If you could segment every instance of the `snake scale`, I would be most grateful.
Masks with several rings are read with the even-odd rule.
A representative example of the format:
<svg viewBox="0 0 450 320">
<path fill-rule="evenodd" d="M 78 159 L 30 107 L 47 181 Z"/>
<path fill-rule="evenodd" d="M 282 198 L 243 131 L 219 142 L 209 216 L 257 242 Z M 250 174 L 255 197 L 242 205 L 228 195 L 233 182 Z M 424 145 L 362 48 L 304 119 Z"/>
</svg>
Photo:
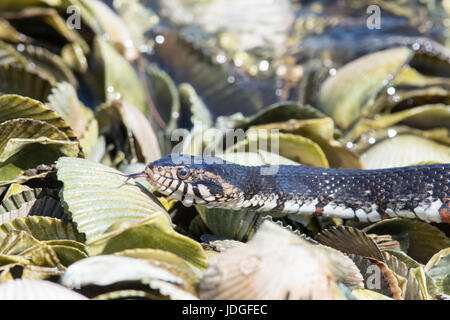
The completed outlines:
<svg viewBox="0 0 450 320">
<path fill-rule="evenodd" d="M 448 194 L 450 173 L 450 164 L 435 164 L 371 170 L 332 169 L 306 166 L 286 165 L 275 166 L 276 172 L 266 173 L 275 167 L 263 166 L 244 166 L 207 156 L 199 157 L 183 155 L 175 161 L 171 154 L 146 166 L 143 174 L 156 190 L 165 195 L 183 202 L 186 207 L 194 204 L 236 210 L 244 209 L 260 211 L 274 211 L 351 219 L 357 219 L 363 222 L 371 222 L 393 217 L 417 219 L 428 222 L 438 222 L 450 223 L 450 199 Z"/>
</svg>

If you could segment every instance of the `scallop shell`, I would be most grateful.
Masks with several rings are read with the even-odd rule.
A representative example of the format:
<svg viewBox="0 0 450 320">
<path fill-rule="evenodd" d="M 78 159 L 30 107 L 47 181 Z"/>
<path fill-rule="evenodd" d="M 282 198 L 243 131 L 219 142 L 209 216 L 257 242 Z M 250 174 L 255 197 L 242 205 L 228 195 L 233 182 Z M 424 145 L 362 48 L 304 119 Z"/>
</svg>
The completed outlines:
<svg viewBox="0 0 450 320">
<path fill-rule="evenodd" d="M 12 195 L 10 197 L 1 201 L 0 205 L 0 224 L 3 224 L 18 218 L 29 216 L 48 216 L 68 221 L 69 219 L 63 208 L 57 198 L 57 194 L 51 189 L 47 189 L 43 190 L 39 188 L 26 190 Z"/>
<path fill-rule="evenodd" d="M 366 257 L 371 257 L 384 262 L 384 256 L 374 241 L 365 233 L 355 228 L 343 226 L 332 227 L 323 231 L 316 236 L 316 240 L 320 243 L 331 247 L 348 254 L 354 254 Z"/>
<path fill-rule="evenodd" d="M 406 249 L 402 249 L 409 257 L 419 262 L 419 263 L 426 264 L 433 255 L 439 251 L 450 246 L 450 239 L 440 230 L 436 226 L 420 221 L 408 219 L 394 218 L 380 221 L 361 230 L 367 233 L 385 234 L 389 234 L 399 240 L 405 237 L 407 238 L 403 241 L 408 241 L 409 245 Z M 408 267 L 416 267 L 419 265 L 408 265 Z M 399 257 L 397 253 L 393 255 Z M 390 249 L 388 252 L 393 253 Z"/>
<path fill-rule="evenodd" d="M 156 115 L 154 110 L 150 108 L 152 115 L 158 123 L 162 121 L 167 124 L 166 132 L 171 132 L 177 128 L 180 111 L 180 98 L 179 93 L 175 84 L 171 78 L 165 71 L 161 70 L 155 66 L 148 66 L 145 71 L 147 89 L 155 105 L 156 110 L 158 114 Z M 161 120 L 157 120 L 160 116 Z"/>
<path fill-rule="evenodd" d="M 390 83 L 389 79 L 393 79 L 400 69 L 411 59 L 413 52 L 409 49 L 405 47 L 398 47 L 369 54 L 352 61 L 338 69 L 337 73 L 323 82 L 318 93 L 317 105 L 319 109 L 328 114 L 334 119 L 337 126 L 341 129 L 347 128 L 362 115 L 368 113 L 377 95 Z"/>
<path fill-rule="evenodd" d="M 200 284 L 200 299 L 346 299 L 345 295 L 338 284 L 341 280 L 335 268 L 350 270 L 349 265 L 340 265 L 331 252 L 321 247 L 310 244 L 291 232 L 272 222 L 264 221 L 252 240 L 244 245 L 229 249 L 211 261 Z"/>
<path fill-rule="evenodd" d="M 102 255 L 94 257 L 86 258 L 71 265 L 66 271 L 61 279 L 61 283 L 69 288 L 85 289 L 88 295 L 91 295 L 89 286 L 94 286 L 101 287 L 103 291 L 108 291 L 109 286 L 121 283 L 130 283 L 126 289 L 133 289 L 133 284 L 141 284 L 148 288 L 146 291 L 156 290 L 160 295 L 171 297 L 171 299 L 196 299 L 195 295 L 189 292 L 190 288 L 186 280 L 179 276 L 175 270 L 163 266 L 163 264 L 155 264 L 143 259 L 138 259 L 120 256 L 106 255 Z"/>
<path fill-rule="evenodd" d="M 449 264 L 450 258 L 450 247 L 445 249 L 441 250 L 432 257 L 428 262 L 424 268 L 424 271 L 428 273 L 433 279 L 440 292 L 446 294 L 446 295 L 450 294 L 450 262 Z"/>
<path fill-rule="evenodd" d="M 21 279 L 9 281 L 0 285 L 0 300 L 87 300 L 86 297 L 62 286 L 48 281 L 43 280 Z"/>
<path fill-rule="evenodd" d="M 392 138 L 381 141 L 373 145 L 373 147 L 364 152 L 360 157 L 365 169 L 375 169 L 397 167 L 414 165 L 421 162 L 433 162 L 450 163 L 450 149 L 449 147 L 426 138 L 410 134 L 404 134 L 402 135 L 398 135 Z"/>
</svg>

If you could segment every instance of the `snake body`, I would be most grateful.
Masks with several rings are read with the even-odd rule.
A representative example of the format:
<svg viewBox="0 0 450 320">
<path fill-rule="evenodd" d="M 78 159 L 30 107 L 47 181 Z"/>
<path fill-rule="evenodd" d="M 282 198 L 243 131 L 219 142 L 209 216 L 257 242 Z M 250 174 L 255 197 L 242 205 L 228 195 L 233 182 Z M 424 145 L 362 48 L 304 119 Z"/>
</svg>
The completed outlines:
<svg viewBox="0 0 450 320">
<path fill-rule="evenodd" d="M 177 161 L 170 155 L 147 165 L 145 172 L 149 181 L 160 193 L 181 201 L 187 206 L 194 204 L 236 210 L 246 209 L 260 211 L 274 211 L 351 219 L 357 219 L 364 222 L 372 222 L 391 217 L 399 217 L 417 219 L 428 222 L 441 222 L 450 223 L 450 199 L 448 194 L 450 173 L 450 164 L 436 164 L 372 170 L 351 170 L 289 165 L 269 166 L 243 166 L 212 157 L 181 156 Z"/>
</svg>

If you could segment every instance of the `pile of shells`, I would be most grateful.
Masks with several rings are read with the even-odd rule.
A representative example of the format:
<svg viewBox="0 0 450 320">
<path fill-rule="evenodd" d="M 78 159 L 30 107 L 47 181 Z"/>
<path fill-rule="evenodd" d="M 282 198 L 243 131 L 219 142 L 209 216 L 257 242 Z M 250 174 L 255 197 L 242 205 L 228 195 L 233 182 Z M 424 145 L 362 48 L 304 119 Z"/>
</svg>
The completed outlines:
<svg viewBox="0 0 450 320">
<path fill-rule="evenodd" d="M 450 230 L 447 225 L 395 218 L 366 224 L 323 217 L 190 207 L 155 193 L 144 178 L 127 183 L 125 174 L 142 172 L 144 165 L 176 150 L 200 156 L 208 149 L 218 150 L 216 155 L 243 165 L 284 164 L 353 169 L 369 169 L 450 162 L 450 54 L 448 32 L 450 9 L 445 1 L 432 8 L 417 0 L 407 8 L 396 2 L 376 1 L 386 14 L 382 31 L 367 29 L 365 12 L 369 1 L 252 1 L 114 0 L 108 5 L 99 0 L 0 1 L 0 299 L 420 299 L 444 299 L 449 297 Z M 222 143 L 231 130 L 243 130 L 246 134 L 229 145 Z M 268 149 L 251 150 L 250 146 L 267 142 Z M 276 150 L 272 150 L 273 139 L 279 142 Z"/>
</svg>

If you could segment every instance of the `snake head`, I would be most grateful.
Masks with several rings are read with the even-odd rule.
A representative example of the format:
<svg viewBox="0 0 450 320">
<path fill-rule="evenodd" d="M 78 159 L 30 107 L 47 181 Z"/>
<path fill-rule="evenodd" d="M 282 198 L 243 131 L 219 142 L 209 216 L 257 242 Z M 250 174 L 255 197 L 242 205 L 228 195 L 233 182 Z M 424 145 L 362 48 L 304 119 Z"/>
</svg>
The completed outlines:
<svg viewBox="0 0 450 320">
<path fill-rule="evenodd" d="M 193 204 L 201 204 L 210 207 L 223 206 L 223 204 L 237 199 L 243 194 L 242 189 L 235 183 L 231 183 L 230 174 L 230 166 L 225 167 L 216 164 L 225 162 L 221 159 L 213 157 L 199 157 L 184 155 L 169 155 L 147 165 L 145 172 L 150 183 L 159 192 L 169 197 L 179 200 L 186 206 L 190 206 Z"/>
</svg>

